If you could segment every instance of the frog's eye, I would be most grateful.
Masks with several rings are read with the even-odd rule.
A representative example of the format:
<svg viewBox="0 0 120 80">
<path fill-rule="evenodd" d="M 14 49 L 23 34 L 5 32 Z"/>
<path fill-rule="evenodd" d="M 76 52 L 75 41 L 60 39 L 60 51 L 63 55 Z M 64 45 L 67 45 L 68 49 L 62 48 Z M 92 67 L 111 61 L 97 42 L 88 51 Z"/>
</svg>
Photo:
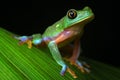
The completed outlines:
<svg viewBox="0 0 120 80">
<path fill-rule="evenodd" d="M 71 19 L 74 19 L 77 15 L 77 13 L 75 9 L 71 9 L 67 12 L 67 16 Z"/>
</svg>

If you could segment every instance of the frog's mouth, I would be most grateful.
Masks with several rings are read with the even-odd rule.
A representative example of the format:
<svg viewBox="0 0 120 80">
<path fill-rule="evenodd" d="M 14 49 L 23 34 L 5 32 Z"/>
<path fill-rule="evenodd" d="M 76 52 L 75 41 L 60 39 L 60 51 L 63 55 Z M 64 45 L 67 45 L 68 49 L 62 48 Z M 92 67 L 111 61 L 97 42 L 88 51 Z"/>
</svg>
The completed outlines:
<svg viewBox="0 0 120 80">
<path fill-rule="evenodd" d="M 84 24 L 89 22 L 93 20 L 95 16 L 94 15 L 93 13 L 91 16 L 87 17 L 83 20 L 77 23 L 84 23 Z"/>
<path fill-rule="evenodd" d="M 80 20 L 76 23 L 68 27 L 68 28 L 73 27 L 79 25 L 82 27 L 83 26 L 93 20 L 95 16 L 94 15 L 93 13 L 91 16 L 84 18 L 84 20 Z"/>
</svg>

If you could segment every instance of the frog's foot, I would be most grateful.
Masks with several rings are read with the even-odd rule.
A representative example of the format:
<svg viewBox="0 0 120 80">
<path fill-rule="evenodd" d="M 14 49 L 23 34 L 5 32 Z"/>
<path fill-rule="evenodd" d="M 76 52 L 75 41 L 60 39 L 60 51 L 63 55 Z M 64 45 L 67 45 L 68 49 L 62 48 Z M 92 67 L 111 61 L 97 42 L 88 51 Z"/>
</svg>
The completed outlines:
<svg viewBox="0 0 120 80">
<path fill-rule="evenodd" d="M 90 70 L 87 68 L 90 68 L 90 66 L 84 62 L 76 61 L 76 63 L 72 63 L 77 67 L 79 67 L 77 68 L 81 70 L 81 72 L 82 72 L 85 73 L 83 72 L 90 73 Z"/>
<path fill-rule="evenodd" d="M 76 61 L 72 59 L 67 59 L 67 61 L 69 61 L 71 65 L 73 65 L 77 67 L 82 73 L 90 73 L 90 69 L 89 71 L 90 66 L 86 63 L 85 62 L 81 62 L 77 60 Z"/>
<path fill-rule="evenodd" d="M 69 67 L 65 65 L 65 67 L 64 65 L 60 73 L 62 76 L 66 73 L 64 72 L 68 72 L 74 77 L 72 78 L 77 78 L 77 77 L 74 71 L 69 68 Z"/>
<path fill-rule="evenodd" d="M 22 45 L 26 43 L 27 45 L 28 43 L 28 48 L 32 48 L 32 43 L 31 39 L 26 36 L 19 36 L 21 37 L 14 36 L 14 38 L 20 41 L 19 44 L 20 45 Z"/>
</svg>

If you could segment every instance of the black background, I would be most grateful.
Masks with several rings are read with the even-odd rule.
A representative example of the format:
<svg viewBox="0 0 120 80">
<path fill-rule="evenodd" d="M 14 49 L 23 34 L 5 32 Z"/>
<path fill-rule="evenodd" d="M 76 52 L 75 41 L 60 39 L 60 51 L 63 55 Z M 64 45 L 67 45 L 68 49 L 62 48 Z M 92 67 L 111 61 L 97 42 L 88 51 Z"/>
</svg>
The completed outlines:
<svg viewBox="0 0 120 80">
<path fill-rule="evenodd" d="M 57 21 L 65 15 L 66 15 L 67 10 L 68 10 L 71 8 L 77 9 L 81 9 L 87 6 L 91 7 L 95 15 L 95 19 L 90 23 L 86 25 L 84 34 L 81 40 L 82 47 L 83 53 L 82 51 L 82 55 L 87 57 L 93 59 L 109 64 L 115 66 L 119 66 L 119 64 L 117 54 L 114 50 L 113 52 L 113 44 L 115 39 L 115 35 L 113 35 L 112 22 L 113 21 L 112 16 L 112 1 L 110 0 L 109 1 L 105 0 L 72 0 L 60 1 L 62 0 L 57 1 L 53 1 L 49 2 L 45 0 L 43 1 L 37 1 L 33 0 L 35 1 L 15 1 L 11 2 L 10 0 L 9 2 L 7 1 L 1 2 L 0 13 L 0 25 L 1 27 L 19 35 L 31 35 L 35 33 L 43 33 L 46 28 L 51 25 L 55 22 Z"/>
</svg>

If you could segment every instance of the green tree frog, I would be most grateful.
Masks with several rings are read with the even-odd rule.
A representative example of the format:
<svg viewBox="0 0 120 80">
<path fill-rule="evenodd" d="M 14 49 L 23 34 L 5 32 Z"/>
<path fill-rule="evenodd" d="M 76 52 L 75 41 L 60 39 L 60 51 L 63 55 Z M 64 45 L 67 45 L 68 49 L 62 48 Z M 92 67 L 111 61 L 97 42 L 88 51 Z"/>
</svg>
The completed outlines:
<svg viewBox="0 0 120 80">
<path fill-rule="evenodd" d="M 20 40 L 19 44 L 21 45 L 25 43 L 26 43 L 28 44 L 28 48 L 30 48 L 33 46 L 31 45 L 40 46 L 47 46 L 49 49 L 52 55 L 54 60 L 62 67 L 60 73 L 62 75 L 66 74 L 65 73 L 65 72 L 69 72 L 74 78 L 78 78 L 77 77 L 74 71 L 68 67 L 64 60 L 70 61 L 69 62 L 73 65 L 77 67 L 77 68 L 83 72 L 89 72 L 89 69 L 85 67 L 84 67 L 82 62 L 78 61 L 78 58 L 80 54 L 80 38 L 83 32 L 83 29 L 85 25 L 86 24 L 92 20 L 94 19 L 94 14 L 91 9 L 91 8 L 87 6 L 80 10 L 70 9 L 65 16 L 58 21 L 52 25 L 48 27 L 42 35 L 40 34 L 34 34 L 30 36 L 14 36 L 15 39 Z M 69 57 L 61 58 L 64 57 L 60 54 L 64 54 L 70 55 L 71 53 L 71 56 Z M 74 42 L 72 47 L 71 45 L 69 44 L 73 42 Z M 68 54 L 67 52 L 68 49 Z"/>
</svg>

